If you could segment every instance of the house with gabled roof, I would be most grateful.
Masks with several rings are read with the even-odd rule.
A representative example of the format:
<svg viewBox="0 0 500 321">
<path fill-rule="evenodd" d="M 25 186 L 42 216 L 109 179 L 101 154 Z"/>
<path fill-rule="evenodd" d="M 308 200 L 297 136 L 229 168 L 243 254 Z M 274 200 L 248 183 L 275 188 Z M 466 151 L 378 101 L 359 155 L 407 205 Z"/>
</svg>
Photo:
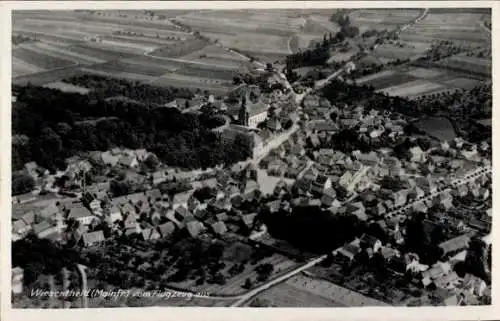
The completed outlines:
<svg viewBox="0 0 500 321">
<path fill-rule="evenodd" d="M 31 225 L 35 223 L 35 216 L 36 216 L 34 211 L 29 211 L 27 212 L 21 216 L 21 220 L 23 220 L 27 225 Z"/>
<path fill-rule="evenodd" d="M 211 226 L 212 231 L 217 235 L 223 235 L 228 231 L 227 227 L 225 223 L 221 221 L 220 221 L 213 223 Z"/>
<path fill-rule="evenodd" d="M 446 257 L 453 255 L 469 247 L 470 237 L 467 235 L 461 235 L 459 236 L 451 239 L 441 243 L 439 246 L 443 251 L 443 256 Z"/>
<path fill-rule="evenodd" d="M 146 197 L 149 203 L 153 203 L 160 200 L 162 198 L 162 194 L 160 190 L 158 189 L 153 189 L 146 192 Z"/>
<path fill-rule="evenodd" d="M 89 232 L 83 234 L 82 237 L 83 245 L 88 247 L 89 246 L 96 246 L 104 242 L 105 241 L 105 237 L 103 232 L 104 231 L 100 230 L 99 231 Z"/>
<path fill-rule="evenodd" d="M 331 180 L 328 176 L 322 175 L 318 175 L 312 184 L 312 185 L 311 189 L 314 193 L 322 195 L 326 190 L 331 189 L 332 185 L 332 181 Z"/>
<path fill-rule="evenodd" d="M 41 218 L 42 217 L 44 219 L 49 219 L 55 215 L 60 212 L 60 210 L 55 203 L 52 203 L 48 206 L 44 207 L 39 213 Z"/>
<path fill-rule="evenodd" d="M 92 221 L 95 217 L 89 210 L 80 203 L 73 203 L 75 204 L 71 204 L 71 206 L 69 209 L 68 219 L 74 219 L 80 222 L 80 224 L 85 225 L 90 225 Z"/>
<path fill-rule="evenodd" d="M 364 233 L 360 238 L 360 244 L 361 248 L 369 249 L 374 253 L 375 253 L 382 249 L 383 246 L 381 241 L 377 238 L 371 235 Z"/>
<path fill-rule="evenodd" d="M 331 188 L 326 189 L 323 193 L 321 200 L 322 205 L 328 207 L 332 206 L 333 203 L 336 199 L 336 192 L 333 188 L 329 187 Z"/>
<path fill-rule="evenodd" d="M 406 204 L 407 202 L 408 190 L 401 190 L 399 191 L 394 193 L 393 196 L 394 206 L 402 206 Z"/>
<path fill-rule="evenodd" d="M 134 168 L 138 166 L 139 164 L 135 155 L 122 155 L 119 159 L 117 164 L 125 168 Z"/>
<path fill-rule="evenodd" d="M 241 216 L 241 220 L 244 226 L 249 229 L 252 229 L 254 225 L 257 214 L 256 213 L 252 213 L 250 214 L 246 214 Z"/>
<path fill-rule="evenodd" d="M 178 206 L 174 211 L 175 218 L 180 221 L 182 221 L 188 218 L 193 216 L 191 212 L 185 207 L 183 206 Z"/>
<path fill-rule="evenodd" d="M 346 188 L 347 189 L 350 185 L 352 181 L 353 177 L 350 171 L 346 171 L 339 179 L 338 184 L 344 188 Z"/>
<path fill-rule="evenodd" d="M 311 166 L 303 173 L 302 178 L 308 180 L 312 181 L 316 180 L 316 179 L 319 174 L 317 170 L 313 167 Z"/>
<path fill-rule="evenodd" d="M 333 252 L 333 255 L 339 258 L 346 260 L 350 262 L 353 261 L 356 254 L 360 252 L 361 250 L 360 239 L 356 239 L 351 242 L 338 249 Z"/>
<path fill-rule="evenodd" d="M 359 220 L 365 221 L 369 218 L 368 217 L 365 212 L 365 208 L 362 202 L 354 202 L 356 203 L 351 203 L 346 205 L 346 213 L 352 214 L 357 216 Z"/>
<path fill-rule="evenodd" d="M 175 210 L 177 207 L 182 206 L 187 207 L 189 199 L 194 192 L 194 190 L 191 190 L 187 191 L 175 194 L 172 199 L 172 208 Z"/>
<path fill-rule="evenodd" d="M 421 273 L 421 277 L 422 283 L 424 287 L 428 286 L 436 280 L 450 273 L 452 269 L 450 265 L 448 263 L 442 262 L 438 262 L 435 264 L 430 268 L 426 270 Z"/>
<path fill-rule="evenodd" d="M 134 154 L 136 158 L 139 162 L 146 160 L 149 155 L 149 151 L 148 153 L 146 149 L 138 149 L 134 151 Z"/>
<path fill-rule="evenodd" d="M 434 280 L 434 284 L 439 288 L 450 289 L 454 289 L 459 283 L 460 279 L 456 272 L 452 271 L 451 272 L 443 276 L 439 277 Z"/>
<path fill-rule="evenodd" d="M 227 221 L 229 218 L 228 214 L 225 212 L 221 212 L 223 213 L 219 213 L 215 215 L 215 216 L 218 222 L 219 221 Z"/>
<path fill-rule="evenodd" d="M 160 234 L 161 238 L 168 238 L 172 236 L 176 229 L 175 224 L 172 222 L 167 222 L 158 226 L 158 230 Z"/>
<path fill-rule="evenodd" d="M 51 224 L 51 223 L 47 221 L 42 222 L 34 225 L 33 228 L 34 233 L 36 234 L 38 238 L 45 238 L 55 233 L 58 233 L 59 229 L 58 228 L 55 224 Z"/>
<path fill-rule="evenodd" d="M 479 297 L 483 296 L 485 291 L 487 288 L 485 281 L 480 278 L 469 273 L 467 273 L 464 277 L 461 285 L 460 288 L 467 292 L 468 292 L 472 295 Z"/>
<path fill-rule="evenodd" d="M 137 219 L 137 217 L 135 213 L 129 213 L 129 214 L 125 216 L 124 224 L 124 228 L 126 229 L 133 228 L 137 228 L 138 224 Z"/>
<path fill-rule="evenodd" d="M 156 240 L 161 238 L 161 234 L 156 230 L 158 229 L 149 227 L 148 228 L 142 229 L 141 234 L 145 242 L 146 241 L 151 241 Z"/>
<path fill-rule="evenodd" d="M 416 146 L 409 149 L 410 155 L 410 159 L 412 162 L 421 163 L 425 162 L 427 159 L 426 153 L 418 146 Z"/>
<path fill-rule="evenodd" d="M 103 163 L 108 166 L 113 167 L 117 165 L 120 158 L 120 156 L 112 153 L 113 152 L 107 151 L 103 152 L 102 152 L 100 156 L 101 158 L 102 163 Z"/>
<path fill-rule="evenodd" d="M 186 224 L 186 229 L 190 236 L 192 237 L 196 237 L 202 233 L 205 229 L 203 224 L 200 222 L 196 220 L 192 220 Z"/>
<path fill-rule="evenodd" d="M 15 241 L 22 238 L 26 236 L 28 232 L 32 229 L 32 225 L 27 225 L 24 221 L 20 219 L 21 220 L 17 220 L 12 223 L 12 235 L 13 241 Z"/>
<path fill-rule="evenodd" d="M 135 208 L 133 205 L 128 202 L 127 202 L 120 206 L 120 208 L 122 215 L 134 214 L 136 213 Z"/>
</svg>

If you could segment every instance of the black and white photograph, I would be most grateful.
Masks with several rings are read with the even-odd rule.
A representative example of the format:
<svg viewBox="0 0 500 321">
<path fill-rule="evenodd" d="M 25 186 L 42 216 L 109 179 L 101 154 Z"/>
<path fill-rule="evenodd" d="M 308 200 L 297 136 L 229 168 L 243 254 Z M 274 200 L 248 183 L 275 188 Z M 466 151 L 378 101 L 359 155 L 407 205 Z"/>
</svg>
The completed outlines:
<svg viewBox="0 0 500 321">
<path fill-rule="evenodd" d="M 9 303 L 12 309 L 55 309 L 180 307 L 315 308 L 492 306 L 492 298 L 492 11 L 492 7 L 439 6 L 439 0 L 429 7 L 360 6 L 339 8 L 307 7 L 299 0 L 295 8 L 216 8 L 198 8 L 196 2 L 182 9 L 140 7 L 133 10 L 116 2 L 113 8 L 11 10 L 10 43 L 10 210 L 3 216 L 10 229 L 10 288 Z"/>
</svg>

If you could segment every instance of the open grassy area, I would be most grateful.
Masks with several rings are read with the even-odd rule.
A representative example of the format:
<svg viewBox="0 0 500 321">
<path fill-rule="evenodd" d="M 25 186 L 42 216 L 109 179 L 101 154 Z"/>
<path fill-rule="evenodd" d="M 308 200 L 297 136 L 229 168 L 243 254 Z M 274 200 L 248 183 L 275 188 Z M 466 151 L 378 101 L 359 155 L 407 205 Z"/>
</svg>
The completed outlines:
<svg viewBox="0 0 500 321">
<path fill-rule="evenodd" d="M 442 141 L 445 140 L 451 140 L 455 138 L 456 134 L 452 124 L 447 118 L 441 117 L 427 117 L 420 120 L 414 124 L 420 129 L 430 135 L 437 138 Z"/>
</svg>

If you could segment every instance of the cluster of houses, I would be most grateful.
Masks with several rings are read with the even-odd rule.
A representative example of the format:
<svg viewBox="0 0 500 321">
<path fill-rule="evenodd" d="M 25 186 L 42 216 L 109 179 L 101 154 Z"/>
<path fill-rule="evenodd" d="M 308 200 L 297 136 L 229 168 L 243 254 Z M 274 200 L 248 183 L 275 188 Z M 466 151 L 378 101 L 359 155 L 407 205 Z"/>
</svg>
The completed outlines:
<svg viewBox="0 0 500 321">
<path fill-rule="evenodd" d="M 437 245 L 443 250 L 443 257 L 437 262 L 431 266 L 421 263 L 418 255 L 413 253 L 402 253 L 398 248 L 398 244 L 388 242 L 384 245 L 377 237 L 365 234 L 360 237 L 334 251 L 333 254 L 337 260 L 350 264 L 354 263 L 358 254 L 365 251 L 370 259 L 376 253 L 381 254 L 385 262 L 385 269 L 397 275 L 411 275 L 413 283 L 419 287 L 431 290 L 438 295 L 441 304 L 453 306 L 462 304 L 469 305 L 478 304 L 478 298 L 491 295 L 490 290 L 485 281 L 478 277 L 468 273 L 460 277 L 454 270 L 455 263 L 464 262 L 471 239 L 470 234 L 463 234 L 452 238 Z M 397 222 L 391 227 L 383 221 L 379 221 L 380 226 L 389 233 L 399 228 Z"/>
</svg>

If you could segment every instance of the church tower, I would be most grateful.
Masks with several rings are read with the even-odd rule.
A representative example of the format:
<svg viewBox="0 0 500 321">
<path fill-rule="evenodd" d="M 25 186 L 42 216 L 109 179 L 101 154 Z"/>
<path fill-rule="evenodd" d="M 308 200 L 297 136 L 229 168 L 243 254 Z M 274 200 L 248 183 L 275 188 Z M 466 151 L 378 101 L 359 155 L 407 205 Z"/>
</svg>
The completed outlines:
<svg viewBox="0 0 500 321">
<path fill-rule="evenodd" d="M 247 98 L 245 93 L 242 97 L 241 101 L 241 105 L 238 118 L 240 125 L 244 126 L 248 126 L 249 115 L 247 103 Z"/>
</svg>

